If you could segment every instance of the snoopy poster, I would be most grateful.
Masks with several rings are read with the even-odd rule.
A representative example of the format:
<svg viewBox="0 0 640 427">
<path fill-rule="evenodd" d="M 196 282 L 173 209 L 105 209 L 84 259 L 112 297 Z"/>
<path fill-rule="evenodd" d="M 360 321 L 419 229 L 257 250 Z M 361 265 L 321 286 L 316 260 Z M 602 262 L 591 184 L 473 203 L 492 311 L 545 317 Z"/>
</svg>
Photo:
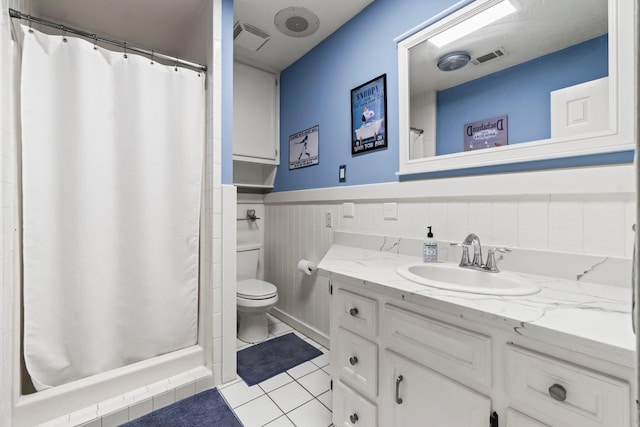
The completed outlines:
<svg viewBox="0 0 640 427">
<path fill-rule="evenodd" d="M 319 160 L 318 150 L 319 130 L 319 126 L 317 125 L 310 128 L 289 136 L 289 169 L 295 169 L 318 164 Z"/>
<path fill-rule="evenodd" d="M 352 155 L 383 149 L 387 147 L 385 115 L 386 117 L 386 73 L 356 88 L 351 90 L 352 134 L 351 140 L 352 150 Z"/>
</svg>

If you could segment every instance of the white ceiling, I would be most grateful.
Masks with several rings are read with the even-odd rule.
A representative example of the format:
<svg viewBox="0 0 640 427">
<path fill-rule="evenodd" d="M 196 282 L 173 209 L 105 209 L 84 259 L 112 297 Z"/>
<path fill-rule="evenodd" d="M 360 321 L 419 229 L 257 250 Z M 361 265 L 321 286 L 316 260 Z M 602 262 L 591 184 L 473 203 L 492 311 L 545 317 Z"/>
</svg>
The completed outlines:
<svg viewBox="0 0 640 427">
<path fill-rule="evenodd" d="M 600 0 L 572 0 L 550 1 L 510 0 L 516 6 L 517 12 L 439 49 L 427 41 L 412 48 L 410 54 L 410 85 L 412 93 L 416 94 L 448 88 L 559 50 L 607 33 L 607 2 Z M 440 57 L 450 52 L 465 51 L 473 58 L 483 55 L 503 47 L 508 54 L 497 59 L 478 65 L 469 64 L 460 70 L 445 72 L 438 70 L 436 65 Z"/>
<path fill-rule="evenodd" d="M 184 44 L 191 34 L 196 18 L 202 11 L 207 0 L 57 0 L 48 0 L 46 1 L 32 1 L 33 15 L 43 17 L 94 33 L 130 43 L 150 50 L 152 49 L 173 56 L 179 56 L 185 51 Z"/>
<path fill-rule="evenodd" d="M 151 49 L 173 56 L 179 56 L 185 52 L 185 44 L 189 39 L 198 15 L 202 13 L 208 0 L 48 0 L 31 2 L 34 15 L 79 28 L 87 31 Z M 239 47 L 234 49 L 234 57 L 245 62 L 275 71 L 280 71 L 289 66 L 366 7 L 372 0 L 234 0 L 234 22 L 239 20 L 259 28 L 271 35 L 271 39 L 256 53 Z M 274 18 L 277 12 L 291 6 L 307 8 L 319 17 L 320 27 L 316 33 L 304 38 L 286 36 L 275 29 Z"/>
<path fill-rule="evenodd" d="M 370 4 L 374 0 L 251 0 L 234 0 L 234 21 L 241 21 L 254 26 L 271 35 L 271 39 L 256 53 L 240 47 L 234 47 L 234 55 L 236 59 L 276 71 L 280 71 L 286 68 L 305 54 Z M 274 18 L 278 11 L 292 6 L 297 7 L 303 7 L 318 15 L 320 26 L 317 32 L 307 37 L 301 38 L 287 36 L 279 32 L 274 23 Z"/>
</svg>

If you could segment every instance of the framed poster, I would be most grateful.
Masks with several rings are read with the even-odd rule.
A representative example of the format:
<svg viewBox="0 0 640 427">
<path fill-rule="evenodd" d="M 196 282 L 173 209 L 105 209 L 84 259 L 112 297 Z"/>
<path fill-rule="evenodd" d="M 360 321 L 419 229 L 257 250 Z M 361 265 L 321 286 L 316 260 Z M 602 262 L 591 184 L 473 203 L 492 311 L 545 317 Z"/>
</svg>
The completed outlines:
<svg viewBox="0 0 640 427">
<path fill-rule="evenodd" d="M 386 127 L 386 73 L 351 90 L 351 112 L 352 134 L 351 139 L 352 155 L 370 152 L 370 151 L 387 148 Z"/>
<path fill-rule="evenodd" d="M 507 115 L 500 116 L 471 123 L 464 124 L 464 151 L 469 151 L 493 147 L 504 146 L 508 144 L 508 128 Z"/>
<path fill-rule="evenodd" d="M 319 124 L 312 127 L 294 134 L 289 137 L 289 170 L 301 168 L 314 165 L 319 163 L 319 150 L 318 146 L 319 136 Z"/>
</svg>

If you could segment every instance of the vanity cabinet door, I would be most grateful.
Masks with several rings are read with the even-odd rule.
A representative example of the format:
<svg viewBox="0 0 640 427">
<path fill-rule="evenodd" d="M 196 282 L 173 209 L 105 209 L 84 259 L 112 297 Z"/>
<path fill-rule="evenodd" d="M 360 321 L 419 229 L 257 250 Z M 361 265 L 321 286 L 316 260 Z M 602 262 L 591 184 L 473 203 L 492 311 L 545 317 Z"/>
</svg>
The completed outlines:
<svg viewBox="0 0 640 427">
<path fill-rule="evenodd" d="M 436 426 L 459 427 L 486 427 L 489 423 L 489 418 L 491 411 L 491 399 L 396 353 L 387 349 L 383 358 L 380 412 L 381 426 Z"/>
<path fill-rule="evenodd" d="M 547 425 L 539 422 L 519 412 L 509 408 L 507 410 L 507 414 L 506 427 L 550 427 Z"/>
</svg>

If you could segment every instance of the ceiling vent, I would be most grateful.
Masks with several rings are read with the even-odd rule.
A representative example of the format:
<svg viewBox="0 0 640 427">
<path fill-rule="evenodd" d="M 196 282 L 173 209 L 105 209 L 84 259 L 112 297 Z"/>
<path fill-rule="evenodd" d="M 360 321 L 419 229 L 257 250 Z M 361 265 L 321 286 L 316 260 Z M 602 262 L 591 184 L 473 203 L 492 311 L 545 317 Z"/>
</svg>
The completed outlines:
<svg viewBox="0 0 640 427">
<path fill-rule="evenodd" d="M 481 55 L 475 58 L 471 59 L 471 63 L 475 65 L 479 65 L 507 54 L 506 50 L 502 47 L 498 49 L 483 55 Z"/>
<path fill-rule="evenodd" d="M 234 25 L 234 45 L 244 48 L 251 51 L 257 51 L 269 41 L 271 36 L 264 31 L 256 27 L 246 23 L 239 21 Z"/>
</svg>

